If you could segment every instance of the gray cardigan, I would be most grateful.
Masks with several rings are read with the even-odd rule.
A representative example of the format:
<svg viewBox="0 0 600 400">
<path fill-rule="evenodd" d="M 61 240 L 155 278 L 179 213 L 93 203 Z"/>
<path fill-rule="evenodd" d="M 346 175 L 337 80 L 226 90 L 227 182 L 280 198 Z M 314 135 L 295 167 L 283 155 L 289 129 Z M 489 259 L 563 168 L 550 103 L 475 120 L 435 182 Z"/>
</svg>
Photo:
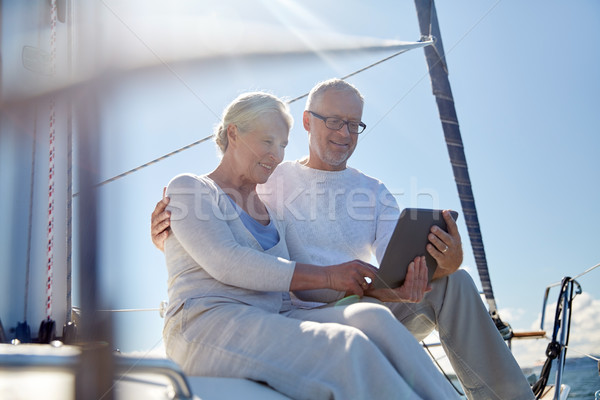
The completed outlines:
<svg viewBox="0 0 600 400">
<path fill-rule="evenodd" d="M 295 230 L 282 220 L 278 220 L 269 209 L 269 214 L 279 232 L 280 240 L 274 247 L 265 251 L 243 224 L 230 201 L 222 190 L 209 177 L 185 174 L 175 177 L 169 184 L 166 190 L 171 202 L 167 208 L 171 213 L 171 223 L 172 233 L 165 243 L 165 253 L 168 272 L 168 284 L 169 306 L 166 317 L 171 316 L 189 298 L 218 297 L 255 306 L 273 312 L 279 312 L 289 289 L 296 262 L 289 260 L 309 261 Z"/>
</svg>

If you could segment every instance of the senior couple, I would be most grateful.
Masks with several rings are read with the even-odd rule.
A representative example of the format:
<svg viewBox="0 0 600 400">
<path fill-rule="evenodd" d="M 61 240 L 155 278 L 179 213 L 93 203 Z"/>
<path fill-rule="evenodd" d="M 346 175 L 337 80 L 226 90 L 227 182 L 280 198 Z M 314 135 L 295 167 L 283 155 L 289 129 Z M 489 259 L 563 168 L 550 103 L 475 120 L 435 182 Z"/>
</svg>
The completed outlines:
<svg viewBox="0 0 600 400">
<path fill-rule="evenodd" d="M 343 80 L 334 79 L 319 83 L 310 92 L 301 121 L 309 137 L 309 155 L 300 161 L 282 162 L 293 120 L 285 103 L 271 94 L 257 92 L 240 95 L 225 110 L 214 136 L 223 157 L 215 170 L 205 175 L 183 174 L 173 178 L 152 216 L 152 240 L 167 256 L 169 305 L 163 333 L 167 354 L 190 375 L 239 377 L 264 382 L 293 399 L 449 399 L 459 397 L 417 343 L 436 328 L 441 341 L 469 399 L 533 399 L 533 393 L 488 314 L 468 273 L 458 269 L 462 260 L 461 240 L 454 220 L 444 211 L 448 233 L 435 226 L 429 236 L 428 252 L 439 262 L 433 281 L 429 284 L 424 256 L 411 261 L 404 285 L 394 289 L 374 289 L 368 284 L 377 271 L 368 262 L 374 254 L 380 262 L 400 211 L 384 184 L 346 165 L 366 124 L 361 121 L 364 99 L 356 88 Z M 356 188 L 375 199 L 373 206 L 355 208 L 364 215 L 349 215 L 346 195 Z M 361 302 L 337 302 L 349 295 L 359 295 Z"/>
</svg>

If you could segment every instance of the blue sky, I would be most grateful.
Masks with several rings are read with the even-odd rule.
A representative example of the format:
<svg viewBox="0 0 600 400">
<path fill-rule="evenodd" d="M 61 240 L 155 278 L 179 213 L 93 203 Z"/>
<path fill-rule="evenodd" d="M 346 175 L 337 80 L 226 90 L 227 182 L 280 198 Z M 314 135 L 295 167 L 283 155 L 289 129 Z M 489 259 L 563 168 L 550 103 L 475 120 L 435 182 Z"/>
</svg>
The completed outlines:
<svg viewBox="0 0 600 400">
<path fill-rule="evenodd" d="M 443 39 L 494 291 L 502 318 L 519 330 L 535 329 L 545 287 L 568 275 L 575 275 L 600 262 L 598 242 L 600 162 L 598 158 L 600 118 L 594 97 L 600 87 L 600 81 L 594 72 L 600 53 L 593 44 L 599 33 L 600 7 L 591 1 L 568 5 L 559 1 L 519 3 L 503 1 L 437 3 Z M 306 92 L 318 80 L 344 75 L 387 55 L 383 53 L 358 56 L 316 57 L 216 63 L 175 67 L 156 82 L 140 74 L 126 87 L 117 87 L 117 102 L 111 110 L 119 136 L 106 135 L 104 173 L 107 178 L 210 134 L 223 107 L 238 93 L 259 88 L 290 98 Z M 364 119 L 369 128 L 361 138 L 350 165 L 384 181 L 403 206 L 460 208 L 422 51 L 415 50 L 350 79 L 366 96 Z M 119 199 L 110 213 L 129 226 L 123 228 L 129 241 L 115 244 L 123 266 L 118 273 L 124 287 L 112 285 L 117 307 L 130 308 L 156 306 L 165 296 L 164 260 L 148 239 L 149 214 L 168 180 L 181 171 L 208 173 L 217 162 L 215 146 L 206 143 L 102 189 L 110 202 Z M 262 8 L 220 3 L 212 8 L 212 17 L 231 28 L 236 41 L 251 33 L 245 22 L 247 15 L 263 16 L 266 23 L 304 29 L 389 39 L 418 40 L 419 35 L 413 3 L 382 2 L 378 8 L 358 2 L 343 3 L 303 2 L 290 9 L 281 1 L 267 18 Z M 599 321 L 600 273 L 596 270 L 581 280 L 589 310 L 578 313 Z M 299 122 L 304 103 L 291 105 L 296 120 L 286 158 L 295 159 L 306 154 L 306 135 Z M 529 364 L 543 358 L 544 341 L 515 345 L 515 354 Z M 465 227 L 461 224 L 465 253 L 464 267 L 478 279 Z M 581 352 L 600 350 L 599 335 L 581 339 Z M 132 30 L 136 31 L 136 18 L 121 14 Z M 570 341 L 577 343 L 579 333 L 574 325 Z M 111 13 L 121 13 L 115 3 Z"/>
<path fill-rule="evenodd" d="M 594 1 L 457 1 L 437 3 L 438 16 L 493 287 L 501 317 L 518 330 L 537 329 L 545 287 L 599 263 L 600 181 L 600 118 L 595 97 L 600 90 L 600 79 L 596 71 L 599 60 L 600 5 Z M 420 36 L 413 2 L 307 1 L 250 2 L 240 1 L 179 2 L 172 8 L 160 3 L 106 1 L 97 8 L 107 33 L 105 54 L 116 54 L 119 62 L 139 57 L 157 66 L 128 75 L 124 80 L 105 86 L 110 96 L 103 106 L 101 179 L 107 179 L 209 135 L 224 106 L 239 93 L 250 90 L 267 90 L 290 99 L 308 91 L 316 81 L 345 75 L 390 54 L 385 52 L 344 55 L 280 56 L 268 58 L 239 59 L 235 57 L 184 64 L 171 63 L 168 50 L 229 49 L 234 53 L 254 37 L 269 45 L 277 41 L 262 30 L 266 24 L 272 31 L 303 38 L 310 46 L 337 35 L 416 41 Z M 349 79 L 367 98 L 363 118 L 368 126 L 349 165 L 384 181 L 402 205 L 461 209 L 422 50 L 414 50 Z M 182 172 L 208 173 L 218 161 L 215 145 L 207 142 L 99 189 L 101 201 L 102 277 L 109 308 L 154 308 L 167 298 L 164 258 L 149 239 L 149 215 L 171 177 Z M 584 292 L 577 300 L 570 343 L 584 353 L 600 352 L 600 268 L 580 279 Z M 143 351 L 160 346 L 162 321 L 157 312 L 115 314 L 118 347 L 126 351 Z M 290 106 L 296 120 L 285 159 L 297 159 L 307 153 L 306 136 L 300 123 L 303 101 Z M 543 358 L 546 341 L 513 344 L 516 359 L 528 366 Z M 464 266 L 479 283 L 463 219 L 458 218 L 465 250 Z M 179 35 L 188 24 L 194 25 L 198 35 L 185 41 Z M 556 290 L 550 293 L 554 303 Z"/>
</svg>

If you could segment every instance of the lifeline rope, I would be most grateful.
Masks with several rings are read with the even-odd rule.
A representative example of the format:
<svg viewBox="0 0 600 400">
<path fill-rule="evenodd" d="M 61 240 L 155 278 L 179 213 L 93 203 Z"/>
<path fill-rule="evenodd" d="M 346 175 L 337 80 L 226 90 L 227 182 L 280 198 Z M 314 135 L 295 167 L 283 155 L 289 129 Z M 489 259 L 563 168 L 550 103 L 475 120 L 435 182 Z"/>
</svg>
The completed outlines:
<svg viewBox="0 0 600 400">
<path fill-rule="evenodd" d="M 48 236 L 47 259 L 46 307 L 46 315 L 49 320 L 52 314 L 52 289 L 53 269 L 54 253 L 53 255 L 54 235 L 54 194 L 55 190 L 54 173 L 55 163 L 54 165 L 55 149 L 55 123 L 54 100 L 51 100 L 51 106 L 50 123 L 49 142 L 50 146 L 49 151 L 49 172 L 48 195 L 48 199 L 49 203 L 48 208 Z"/>
<path fill-rule="evenodd" d="M 54 245 L 54 205 L 55 183 L 55 143 L 56 137 L 55 126 L 56 122 L 55 107 L 55 101 L 52 97 L 50 105 L 49 153 L 49 163 L 48 204 L 48 229 L 47 266 L 46 299 L 46 316 L 49 321 L 52 315 L 52 297 L 53 269 L 54 255 L 53 251 Z M 51 0 L 51 36 L 50 40 L 51 52 L 51 72 L 53 76 L 55 72 L 56 46 L 56 33 L 57 13 L 56 0 Z"/>
</svg>

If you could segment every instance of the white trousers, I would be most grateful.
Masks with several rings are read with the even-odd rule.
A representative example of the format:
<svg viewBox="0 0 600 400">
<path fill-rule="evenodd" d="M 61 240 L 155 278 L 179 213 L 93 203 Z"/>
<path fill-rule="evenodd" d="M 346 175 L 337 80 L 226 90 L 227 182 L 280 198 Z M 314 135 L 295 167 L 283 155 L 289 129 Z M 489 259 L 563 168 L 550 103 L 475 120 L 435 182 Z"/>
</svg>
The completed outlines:
<svg viewBox="0 0 600 400">
<path fill-rule="evenodd" d="M 418 340 L 422 340 L 434 330 L 438 330 L 441 343 L 469 399 L 482 399 L 515 400 L 535 399 L 526 379 L 490 317 L 482 301 L 474 282 L 466 271 L 460 270 L 447 277 L 433 281 L 432 286 L 433 290 L 426 295 L 423 301 L 417 304 L 399 303 L 386 303 L 398 319 Z"/>
<path fill-rule="evenodd" d="M 269 313 L 260 309 L 222 299 L 191 299 L 167 322 L 164 332 L 167 354 L 190 375 L 236 377 L 262 381 L 293 399 L 457 399 L 458 395 L 434 365 L 415 338 L 394 316 L 387 307 L 379 304 L 361 302 L 346 306 L 321 308 L 309 310 L 296 309 L 280 314 Z"/>
</svg>

